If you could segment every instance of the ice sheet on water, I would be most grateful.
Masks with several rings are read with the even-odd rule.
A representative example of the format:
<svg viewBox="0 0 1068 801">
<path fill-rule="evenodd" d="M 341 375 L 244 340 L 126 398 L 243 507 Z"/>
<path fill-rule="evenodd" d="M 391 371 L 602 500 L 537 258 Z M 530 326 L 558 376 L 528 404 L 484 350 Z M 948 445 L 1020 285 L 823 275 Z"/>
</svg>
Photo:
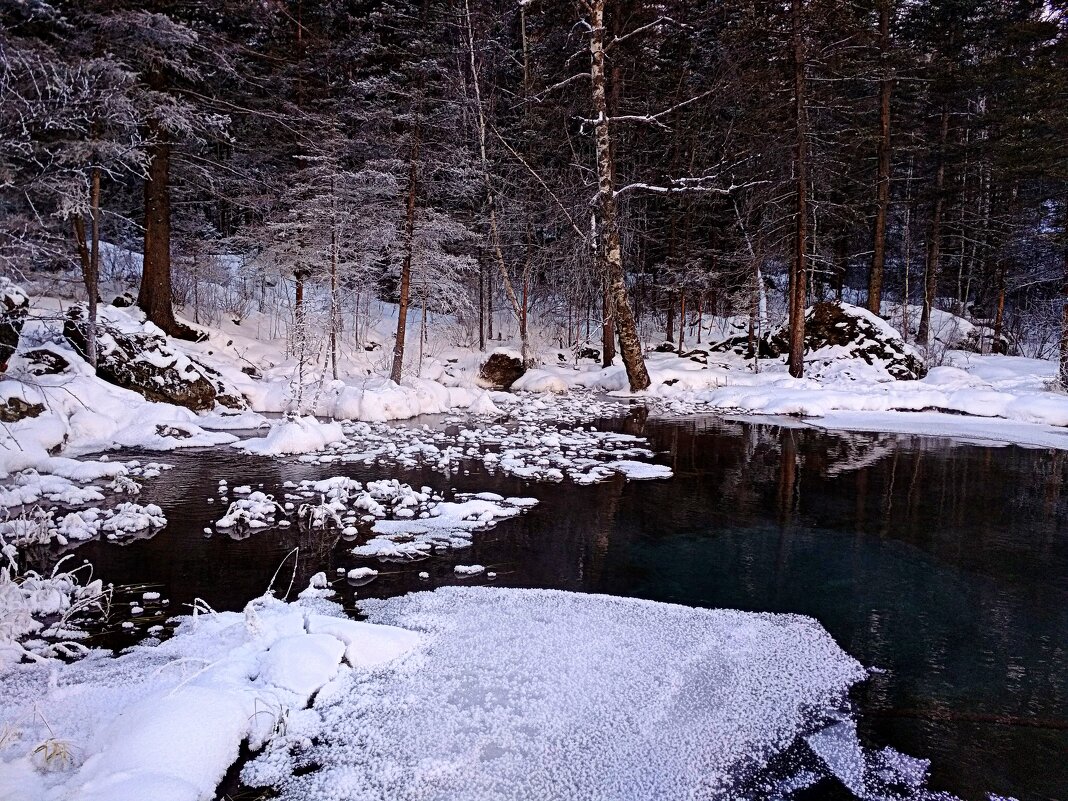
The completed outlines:
<svg viewBox="0 0 1068 801">
<path fill-rule="evenodd" d="M 811 730 L 817 720 L 837 708 L 846 689 L 865 675 L 860 665 L 840 650 L 818 623 L 804 617 L 703 610 L 637 600 L 549 591 L 451 587 L 389 600 L 363 602 L 372 623 L 403 625 L 423 635 L 416 652 L 387 670 L 349 673 L 320 694 L 314 707 L 323 721 L 312 745 L 270 748 L 246 767 L 243 776 L 251 783 L 280 783 L 282 799 L 386 799 L 404 801 L 423 799 L 617 799 L 621 801 L 727 797 L 745 773 Z M 310 772 L 295 767 L 323 766 Z"/>
<path fill-rule="evenodd" d="M 855 720 L 845 719 L 805 738 L 809 748 L 829 774 L 842 784 L 854 796 L 865 801 L 894 801 L 898 799 L 916 799 L 920 801 L 956 801 L 955 797 L 944 793 L 933 793 L 925 788 L 931 762 L 903 754 L 889 747 L 873 751 L 864 748 L 859 739 Z"/>
</svg>

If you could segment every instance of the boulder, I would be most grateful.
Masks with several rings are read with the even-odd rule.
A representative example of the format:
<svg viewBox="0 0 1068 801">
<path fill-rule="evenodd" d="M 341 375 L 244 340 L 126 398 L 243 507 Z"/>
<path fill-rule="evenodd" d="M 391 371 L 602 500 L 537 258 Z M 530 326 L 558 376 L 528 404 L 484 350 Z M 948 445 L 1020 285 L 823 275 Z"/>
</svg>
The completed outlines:
<svg viewBox="0 0 1068 801">
<path fill-rule="evenodd" d="M 709 346 L 709 351 L 722 353 L 731 352 L 752 359 L 748 334 L 745 335 L 734 336 Z M 781 354 L 776 347 L 771 344 L 769 337 L 758 338 L 754 336 L 753 342 L 758 352 L 759 358 L 776 358 Z"/>
<path fill-rule="evenodd" d="M 247 401 L 237 390 L 229 386 L 218 371 L 191 359 L 172 345 L 164 334 L 153 327 L 138 330 L 132 325 L 120 325 L 118 318 L 111 320 L 103 314 L 97 323 L 98 362 L 96 372 L 98 377 L 110 383 L 135 391 L 151 401 L 172 403 L 197 411 L 211 410 L 217 404 L 235 409 L 247 409 Z M 86 314 L 84 306 L 75 304 L 68 311 L 62 334 L 83 357 L 87 353 Z"/>
<path fill-rule="evenodd" d="M 490 355 L 486 362 L 480 367 L 479 382 L 484 387 L 500 390 L 507 390 L 527 371 L 520 358 L 504 351 L 496 351 Z"/>
<path fill-rule="evenodd" d="M 26 364 L 26 371 L 34 376 L 57 375 L 68 370 L 71 365 L 66 358 L 52 350 L 45 348 L 40 348 L 23 352 L 20 357 Z"/>
<path fill-rule="evenodd" d="M 591 347 L 586 346 L 578 349 L 576 354 L 578 359 L 586 359 L 596 361 L 600 361 L 601 357 L 600 351 Z"/>
<path fill-rule="evenodd" d="M 806 363 L 815 368 L 817 373 L 832 365 L 839 365 L 851 359 L 857 359 L 884 371 L 889 378 L 901 380 L 920 379 L 927 373 L 918 352 L 903 340 L 900 334 L 884 320 L 863 308 L 839 302 L 821 302 L 807 309 L 804 345 Z M 784 324 L 756 340 L 760 358 L 777 358 L 789 352 L 789 326 Z M 735 336 L 710 346 L 711 352 L 731 352 L 750 357 L 748 336 Z"/>
<path fill-rule="evenodd" d="M 136 302 L 136 298 L 129 292 L 123 292 L 122 294 L 117 296 L 112 300 L 111 305 L 120 308 L 126 308 L 133 307 Z"/>
<path fill-rule="evenodd" d="M 891 378 L 899 380 L 913 380 L 922 378 L 927 372 L 916 350 L 905 342 L 897 331 L 881 318 L 863 308 L 844 303 L 821 302 L 806 310 L 804 348 L 807 362 L 824 366 L 847 359 L 858 359 L 868 364 L 883 369 Z M 768 344 L 779 356 L 789 351 L 789 327 L 785 324 L 768 335 Z"/>
<path fill-rule="evenodd" d="M 23 419 L 37 417 L 45 411 L 45 407 L 41 404 L 28 402 L 16 396 L 12 396 L 0 404 L 0 422 L 7 423 L 13 423 Z"/>
</svg>

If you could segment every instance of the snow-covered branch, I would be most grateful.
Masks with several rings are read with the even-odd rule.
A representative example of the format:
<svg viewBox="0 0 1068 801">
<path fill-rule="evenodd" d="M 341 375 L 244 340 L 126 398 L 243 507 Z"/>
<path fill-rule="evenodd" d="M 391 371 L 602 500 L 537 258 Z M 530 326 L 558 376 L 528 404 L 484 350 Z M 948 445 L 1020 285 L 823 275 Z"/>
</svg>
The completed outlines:
<svg viewBox="0 0 1068 801">
<path fill-rule="evenodd" d="M 692 27 L 667 16 L 662 16 L 652 22 L 641 26 L 625 34 L 616 37 L 610 42 L 606 44 L 605 48 L 606 52 L 614 46 L 631 38 L 639 35 L 651 29 L 658 28 L 664 25 L 674 25 L 683 29 L 692 30 Z"/>
<path fill-rule="evenodd" d="M 729 195 L 740 190 L 755 186 L 770 183 L 765 180 L 751 181 L 738 184 L 732 183 L 727 187 L 712 185 L 708 182 L 714 180 L 714 176 L 707 177 L 671 179 L 666 185 L 656 185 L 643 182 L 636 182 L 623 186 L 614 193 L 616 197 L 631 192 L 646 192 L 656 194 L 663 194 L 689 192 L 694 192 Z"/>
</svg>

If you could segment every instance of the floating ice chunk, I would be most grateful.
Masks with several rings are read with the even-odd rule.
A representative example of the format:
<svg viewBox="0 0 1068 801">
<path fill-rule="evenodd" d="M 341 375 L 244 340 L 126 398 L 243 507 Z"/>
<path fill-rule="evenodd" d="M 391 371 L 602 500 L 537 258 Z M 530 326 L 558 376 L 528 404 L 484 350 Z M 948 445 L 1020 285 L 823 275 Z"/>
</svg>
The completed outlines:
<svg viewBox="0 0 1068 801">
<path fill-rule="evenodd" d="M 673 476 L 672 470 L 666 466 L 657 464 L 640 462 L 629 460 L 619 460 L 606 463 L 605 467 L 624 474 L 628 479 L 641 480 L 669 478 Z"/>
<path fill-rule="evenodd" d="M 456 565 L 453 572 L 460 576 L 470 576 L 480 574 L 485 571 L 485 567 L 483 565 L 476 564 L 472 565 Z"/>
<path fill-rule="evenodd" d="M 834 776 L 838 778 L 847 789 L 859 798 L 865 798 L 867 794 L 865 779 L 867 769 L 863 749 L 858 739 L 855 725 L 851 721 L 835 724 L 807 737 L 806 741 L 815 754 L 821 759 Z"/>
<path fill-rule="evenodd" d="M 379 576 L 379 571 L 368 567 L 361 567 L 352 569 L 347 572 L 347 578 L 353 581 L 368 582 Z"/>
</svg>

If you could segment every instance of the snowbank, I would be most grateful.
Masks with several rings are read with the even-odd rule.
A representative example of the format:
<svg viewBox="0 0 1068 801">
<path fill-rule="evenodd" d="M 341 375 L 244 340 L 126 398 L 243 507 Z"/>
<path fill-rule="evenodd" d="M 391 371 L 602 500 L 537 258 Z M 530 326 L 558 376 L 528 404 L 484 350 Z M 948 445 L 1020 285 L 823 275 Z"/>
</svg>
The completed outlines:
<svg viewBox="0 0 1068 801">
<path fill-rule="evenodd" d="M 232 434 L 204 430 L 199 424 L 197 415 L 188 409 L 170 404 L 149 402 L 136 393 L 102 381 L 72 349 L 51 343 L 46 349 L 61 356 L 68 365 L 58 373 L 36 374 L 21 350 L 11 361 L 7 375 L 10 380 L 0 381 L 0 405 L 13 397 L 45 407 L 40 415 L 5 424 L 0 430 L 0 478 L 28 468 L 50 473 L 56 465 L 51 455 L 60 450 L 69 457 L 117 447 L 136 447 L 154 450 L 171 450 L 182 447 L 224 445 L 238 440 Z"/>
<path fill-rule="evenodd" d="M 243 613 L 201 614 L 180 624 L 174 637 L 158 645 L 144 644 L 115 659 L 99 654 L 69 665 L 23 665 L 8 670 L 0 689 L 0 798 L 4 801 L 198 801 L 214 798 L 214 791 L 246 740 L 254 750 L 283 731 L 288 737 L 316 723 L 317 714 L 304 710 L 314 695 L 344 672 L 375 670 L 412 649 L 420 639 L 414 632 L 345 619 L 338 607 L 311 594 L 291 605 L 267 596 L 250 603 Z"/>
</svg>

